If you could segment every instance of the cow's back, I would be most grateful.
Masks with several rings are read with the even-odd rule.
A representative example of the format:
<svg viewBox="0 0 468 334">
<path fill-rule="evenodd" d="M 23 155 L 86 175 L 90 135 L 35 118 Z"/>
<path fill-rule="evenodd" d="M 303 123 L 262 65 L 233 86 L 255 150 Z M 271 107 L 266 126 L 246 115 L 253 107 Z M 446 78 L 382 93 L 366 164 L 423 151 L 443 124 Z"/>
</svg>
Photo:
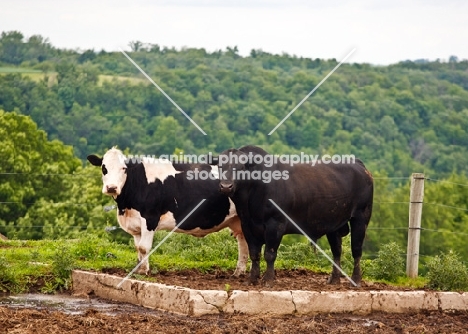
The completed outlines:
<svg viewBox="0 0 468 334">
<path fill-rule="evenodd" d="M 180 228 L 185 230 L 189 230 L 194 228 L 209 229 L 222 223 L 230 214 L 230 199 L 219 192 L 219 183 L 218 179 L 204 179 L 187 177 L 187 172 L 193 171 L 193 169 L 179 173 L 173 177 L 169 177 L 165 183 L 166 193 L 165 197 L 176 201 L 176 209 L 172 211 L 177 222 L 188 217 Z M 211 166 L 207 165 L 197 171 L 211 171 Z M 191 214 L 189 213 L 203 200 L 205 200 L 196 211 Z M 194 168 L 199 168 L 199 165 Z"/>
<path fill-rule="evenodd" d="M 302 224 L 311 235 L 319 237 L 337 229 L 348 222 L 359 209 L 372 208 L 373 186 L 372 177 L 361 161 L 357 160 L 354 164 L 307 165 L 303 164 L 297 164 L 293 166 L 282 165 L 272 167 L 271 170 L 278 169 L 288 171 L 289 179 L 274 180 L 269 184 L 263 185 L 259 183 L 252 186 L 249 197 L 249 211 L 252 216 L 253 221 L 259 223 L 281 214 L 269 200 L 271 199 L 296 222 Z"/>
</svg>

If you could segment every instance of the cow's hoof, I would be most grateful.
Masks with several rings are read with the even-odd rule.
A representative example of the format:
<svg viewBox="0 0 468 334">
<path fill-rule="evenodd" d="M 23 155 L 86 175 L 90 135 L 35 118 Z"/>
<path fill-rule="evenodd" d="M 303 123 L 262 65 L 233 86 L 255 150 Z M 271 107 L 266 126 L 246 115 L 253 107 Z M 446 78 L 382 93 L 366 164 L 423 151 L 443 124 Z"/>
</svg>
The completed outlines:
<svg viewBox="0 0 468 334">
<path fill-rule="evenodd" d="M 144 275 L 148 275 L 149 273 L 149 268 L 143 267 L 145 266 L 140 266 L 136 271 L 135 273 L 137 274 Z"/>
<path fill-rule="evenodd" d="M 327 282 L 327 284 L 338 285 L 340 284 L 340 277 L 338 277 L 330 276 Z"/>
<path fill-rule="evenodd" d="M 361 288 L 361 281 L 360 279 L 356 279 L 352 278 L 352 280 L 353 280 L 355 284 L 354 284 L 350 282 L 351 287 L 354 288 Z"/>
<path fill-rule="evenodd" d="M 274 274 L 272 275 L 265 274 L 263 278 L 262 277 L 262 282 L 265 287 L 272 287 L 274 286 L 275 276 Z"/>
<path fill-rule="evenodd" d="M 245 276 L 245 271 L 237 270 L 236 269 L 232 275 L 232 277 L 238 277 L 236 278 L 243 277 Z"/>
<path fill-rule="evenodd" d="M 266 287 L 270 288 L 274 286 L 274 280 L 266 280 L 266 281 L 264 280 L 263 282 L 265 287 Z"/>
<path fill-rule="evenodd" d="M 258 280 L 246 279 L 248 280 L 244 281 L 244 285 L 248 286 L 251 285 L 258 285 Z"/>
</svg>

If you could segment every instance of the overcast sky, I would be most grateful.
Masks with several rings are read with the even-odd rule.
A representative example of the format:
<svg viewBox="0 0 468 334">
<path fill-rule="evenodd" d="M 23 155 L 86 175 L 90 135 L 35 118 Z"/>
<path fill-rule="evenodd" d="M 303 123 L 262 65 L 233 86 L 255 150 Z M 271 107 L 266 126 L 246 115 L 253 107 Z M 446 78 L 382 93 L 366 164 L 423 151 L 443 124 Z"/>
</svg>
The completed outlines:
<svg viewBox="0 0 468 334">
<path fill-rule="evenodd" d="M 237 46 L 241 55 L 248 55 L 251 49 L 260 49 L 272 53 L 282 53 L 313 58 L 335 58 L 341 61 L 354 47 L 357 51 L 349 58 L 349 62 L 365 62 L 384 65 L 408 59 L 447 60 L 452 54 L 461 59 L 468 59 L 468 0 L 424 1 L 397 0 L 361 1 L 331 0 L 327 1 L 283 0 L 245 0 L 235 1 L 193 0 L 157 1 L 143 0 L 125 1 L 121 0 L 109 1 L 94 0 L 68 1 L 0 0 L 0 31 L 19 30 L 27 37 L 38 34 L 48 38 L 53 45 L 61 48 L 105 50 L 129 50 L 128 43 L 135 40 L 170 47 L 197 47 L 212 51 Z"/>
</svg>

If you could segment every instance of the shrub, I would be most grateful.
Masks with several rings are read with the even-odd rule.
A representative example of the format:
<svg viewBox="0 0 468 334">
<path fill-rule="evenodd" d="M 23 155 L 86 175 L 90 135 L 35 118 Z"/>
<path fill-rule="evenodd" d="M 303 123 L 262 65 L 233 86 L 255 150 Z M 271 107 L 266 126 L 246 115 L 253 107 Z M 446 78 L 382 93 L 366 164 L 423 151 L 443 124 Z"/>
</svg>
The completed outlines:
<svg viewBox="0 0 468 334">
<path fill-rule="evenodd" d="M 430 288 L 447 291 L 468 290 L 468 271 L 466 266 L 460 261 L 458 254 L 450 250 L 448 253 L 443 253 L 430 259 L 427 263 L 428 272 L 426 276 L 428 280 L 428 285 Z"/>
<path fill-rule="evenodd" d="M 278 259 L 284 264 L 285 268 L 291 269 L 308 265 L 319 266 L 319 262 L 318 251 L 313 248 L 309 243 L 303 242 L 299 242 L 289 245 L 280 245 L 278 252 Z"/>
<path fill-rule="evenodd" d="M 5 257 L 1 256 L 3 257 L 0 257 L 0 292 L 4 292 L 8 291 L 7 289 L 8 285 L 12 280 L 13 277 L 12 272 L 7 261 Z"/>
<path fill-rule="evenodd" d="M 404 253 L 399 245 L 394 242 L 390 243 L 382 246 L 383 247 L 379 250 L 377 258 L 371 261 L 371 263 L 366 268 L 368 276 L 377 279 L 386 280 L 392 282 L 396 282 L 397 278 L 404 275 L 404 270 L 405 264 L 404 259 L 401 255 Z"/>
<path fill-rule="evenodd" d="M 99 257 L 100 251 L 105 240 L 96 235 L 90 234 L 84 234 L 78 241 L 74 246 L 73 253 L 77 258 L 89 260 L 94 260 Z"/>
<path fill-rule="evenodd" d="M 22 280 L 16 269 L 13 265 L 10 264 L 4 256 L 0 256 L 0 292 L 6 292 L 19 293 L 24 292 L 26 288 L 24 279 Z"/>
<path fill-rule="evenodd" d="M 41 290 L 42 292 L 47 293 L 52 293 L 58 290 L 60 291 L 69 289 L 71 285 L 71 273 L 74 268 L 75 259 L 70 251 L 69 247 L 63 245 L 59 245 L 56 249 L 53 255 L 52 260 L 52 275 L 49 279 L 45 281 L 45 286 Z"/>
</svg>

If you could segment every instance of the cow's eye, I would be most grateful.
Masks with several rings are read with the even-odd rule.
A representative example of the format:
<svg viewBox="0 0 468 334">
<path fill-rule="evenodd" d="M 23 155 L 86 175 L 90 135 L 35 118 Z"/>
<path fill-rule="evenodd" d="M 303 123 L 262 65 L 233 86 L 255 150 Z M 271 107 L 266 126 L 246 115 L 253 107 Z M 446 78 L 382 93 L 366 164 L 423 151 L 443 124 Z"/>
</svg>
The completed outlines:
<svg viewBox="0 0 468 334">
<path fill-rule="evenodd" d="M 126 175 L 127 172 L 127 167 L 122 167 L 122 169 Z"/>
<path fill-rule="evenodd" d="M 102 174 L 105 175 L 109 172 L 107 170 L 105 166 L 105 165 L 102 165 Z"/>
</svg>

